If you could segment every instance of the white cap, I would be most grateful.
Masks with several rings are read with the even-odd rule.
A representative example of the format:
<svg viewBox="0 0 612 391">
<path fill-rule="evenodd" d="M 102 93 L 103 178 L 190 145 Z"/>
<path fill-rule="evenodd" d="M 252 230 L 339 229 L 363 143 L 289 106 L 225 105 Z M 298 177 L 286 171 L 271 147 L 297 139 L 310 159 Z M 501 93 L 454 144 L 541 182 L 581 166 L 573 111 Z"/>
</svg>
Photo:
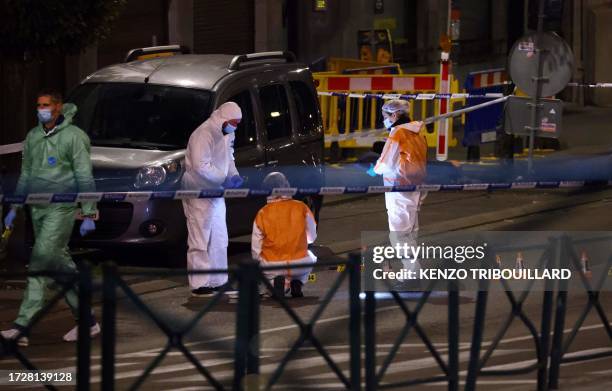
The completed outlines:
<svg viewBox="0 0 612 391">
<path fill-rule="evenodd" d="M 410 110 L 410 104 L 408 101 L 404 100 L 397 99 L 393 99 L 386 102 L 382 107 L 382 111 L 390 113 L 394 113 L 399 112 L 408 113 Z"/>
<path fill-rule="evenodd" d="M 278 188 L 289 188 L 290 184 L 285 175 L 280 172 L 271 172 L 264 178 L 263 183 L 263 188 L 269 189 Z"/>
</svg>

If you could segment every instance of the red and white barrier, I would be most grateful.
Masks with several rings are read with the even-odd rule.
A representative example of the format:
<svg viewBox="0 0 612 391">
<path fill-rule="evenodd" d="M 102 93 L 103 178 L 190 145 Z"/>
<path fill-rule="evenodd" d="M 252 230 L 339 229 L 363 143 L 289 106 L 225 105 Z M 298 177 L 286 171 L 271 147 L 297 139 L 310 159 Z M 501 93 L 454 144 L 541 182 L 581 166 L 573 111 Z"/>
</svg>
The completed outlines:
<svg viewBox="0 0 612 391">
<path fill-rule="evenodd" d="M 436 159 L 439 161 L 445 161 L 448 157 L 448 127 L 449 123 L 448 119 L 442 119 L 438 128 L 436 155 Z M 440 75 L 440 94 L 448 94 L 450 91 L 450 76 L 449 71 L 450 63 L 449 59 L 450 55 L 446 52 L 442 52 L 441 58 Z M 448 100 L 441 100 L 439 107 L 439 116 L 448 113 Z"/>
<path fill-rule="evenodd" d="M 397 76 L 389 77 L 360 75 L 358 76 L 333 76 L 327 78 L 327 91 L 434 91 L 436 84 L 436 78 L 431 76 Z"/>
<path fill-rule="evenodd" d="M 499 69 L 493 69 L 480 72 L 475 72 L 471 73 L 474 78 L 474 83 L 473 87 L 474 89 L 490 87 L 508 84 L 510 82 L 506 70 L 501 68 Z"/>
</svg>

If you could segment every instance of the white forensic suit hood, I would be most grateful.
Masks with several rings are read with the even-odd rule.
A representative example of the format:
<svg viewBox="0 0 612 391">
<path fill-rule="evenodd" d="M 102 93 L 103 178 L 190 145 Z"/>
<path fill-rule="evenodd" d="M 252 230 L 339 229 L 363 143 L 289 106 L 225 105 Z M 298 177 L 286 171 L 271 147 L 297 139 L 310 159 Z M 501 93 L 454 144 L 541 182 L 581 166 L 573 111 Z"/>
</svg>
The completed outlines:
<svg viewBox="0 0 612 391">
<path fill-rule="evenodd" d="M 195 130 L 190 137 L 185 157 L 186 171 L 183 178 L 183 188 L 187 190 L 218 189 L 225 179 L 238 174 L 234 163 L 233 150 L 234 135 L 223 136 L 222 128 L 224 123 L 233 119 L 241 119 L 242 115 L 240 107 L 235 102 L 227 102 L 218 107 L 204 123 Z"/>
</svg>

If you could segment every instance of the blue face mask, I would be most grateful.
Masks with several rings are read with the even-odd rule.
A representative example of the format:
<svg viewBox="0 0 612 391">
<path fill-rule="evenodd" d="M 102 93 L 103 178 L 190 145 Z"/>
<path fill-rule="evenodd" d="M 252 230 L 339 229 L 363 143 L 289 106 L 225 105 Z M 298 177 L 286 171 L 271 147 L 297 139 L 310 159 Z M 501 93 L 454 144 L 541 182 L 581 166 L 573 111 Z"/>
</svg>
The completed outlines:
<svg viewBox="0 0 612 391">
<path fill-rule="evenodd" d="M 51 109 L 38 109 L 37 111 L 37 115 L 38 119 L 42 124 L 46 124 L 50 122 L 52 119 L 52 113 Z"/>
<path fill-rule="evenodd" d="M 390 129 L 393 125 L 394 122 L 389 118 L 385 118 L 385 121 L 384 119 L 383 123 L 385 127 L 385 128 Z"/>
<path fill-rule="evenodd" d="M 227 134 L 233 133 L 237 128 L 237 127 L 232 125 L 229 123 L 227 123 L 225 127 L 224 126 L 223 131 Z"/>
</svg>

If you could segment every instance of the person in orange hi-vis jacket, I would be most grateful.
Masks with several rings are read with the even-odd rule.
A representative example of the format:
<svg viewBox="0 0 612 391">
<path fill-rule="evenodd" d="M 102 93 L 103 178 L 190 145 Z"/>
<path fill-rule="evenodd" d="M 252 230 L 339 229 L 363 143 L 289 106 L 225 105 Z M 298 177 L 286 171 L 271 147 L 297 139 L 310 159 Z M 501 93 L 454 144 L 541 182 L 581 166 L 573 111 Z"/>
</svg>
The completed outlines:
<svg viewBox="0 0 612 391">
<path fill-rule="evenodd" d="M 409 116 L 410 106 L 409 102 L 404 100 L 390 100 L 383 105 L 382 110 L 385 127 L 391 131 L 380 156 L 375 165 L 371 165 L 368 174 L 372 176 L 382 175 L 386 186 L 394 186 L 417 185 L 422 184 L 426 176 L 427 154 L 427 143 L 423 134 L 425 127 L 423 122 L 410 120 Z M 385 198 L 390 234 L 391 245 L 401 244 L 416 245 L 418 230 L 418 212 L 426 194 L 425 192 L 414 191 L 410 192 L 385 192 Z M 418 267 L 415 258 L 402 260 L 404 267 L 410 270 L 414 270 Z"/>
<path fill-rule="evenodd" d="M 260 263 L 262 267 L 271 266 L 304 264 L 306 267 L 264 271 L 264 275 L 271 281 L 276 295 L 283 296 L 290 291 L 293 297 L 303 297 L 302 287 L 309 275 L 316 260 L 316 256 L 309 251 L 308 246 L 316 240 L 316 224 L 314 216 L 306 204 L 287 196 L 272 195 L 267 198 L 267 205 L 260 209 L 256 216 L 253 226 L 251 243 L 252 257 Z M 281 172 L 273 172 L 264 177 L 263 186 L 269 189 L 290 187 L 289 182 Z"/>
</svg>

